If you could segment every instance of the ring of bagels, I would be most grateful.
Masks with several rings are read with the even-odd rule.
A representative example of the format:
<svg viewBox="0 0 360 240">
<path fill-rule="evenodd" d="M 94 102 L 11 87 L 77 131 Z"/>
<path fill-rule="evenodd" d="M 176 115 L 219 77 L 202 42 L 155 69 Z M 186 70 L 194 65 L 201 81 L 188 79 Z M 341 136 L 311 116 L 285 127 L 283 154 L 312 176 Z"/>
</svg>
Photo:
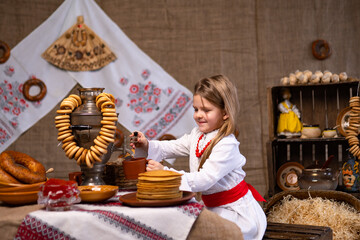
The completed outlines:
<svg viewBox="0 0 360 240">
<path fill-rule="evenodd" d="M 101 157 L 107 153 L 108 144 L 115 142 L 116 123 L 118 119 L 115 107 L 115 98 L 110 93 L 100 93 L 96 98 L 96 106 L 102 112 L 101 129 L 98 135 L 94 140 L 94 144 L 89 149 L 78 146 L 72 131 L 69 127 L 71 126 L 70 119 L 70 115 L 76 108 L 82 104 L 81 97 L 75 94 L 71 94 L 60 103 L 60 109 L 56 110 L 58 114 L 55 118 L 55 125 L 58 130 L 58 141 L 62 141 L 62 148 L 69 159 L 75 159 L 78 165 L 85 164 L 90 168 L 92 168 L 95 162 L 100 162 L 102 161 Z"/>
<path fill-rule="evenodd" d="M 349 119 L 349 126 L 346 130 L 346 138 L 349 144 L 350 148 L 349 150 L 352 155 L 357 158 L 360 159 L 360 152 L 359 141 L 358 137 L 360 126 L 360 97 L 358 96 L 350 97 L 349 104 L 351 108 Z"/>
</svg>

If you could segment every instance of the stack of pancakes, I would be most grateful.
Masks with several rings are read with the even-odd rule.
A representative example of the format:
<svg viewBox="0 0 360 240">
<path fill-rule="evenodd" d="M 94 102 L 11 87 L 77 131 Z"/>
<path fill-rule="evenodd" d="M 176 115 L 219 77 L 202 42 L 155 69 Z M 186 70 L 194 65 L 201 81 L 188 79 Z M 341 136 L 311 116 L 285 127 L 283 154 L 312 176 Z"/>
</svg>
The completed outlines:
<svg viewBox="0 0 360 240">
<path fill-rule="evenodd" d="M 173 199 L 182 198 L 182 191 L 178 190 L 181 183 L 181 174 L 173 171 L 165 170 L 155 170 L 157 171 L 152 171 L 140 173 L 138 178 L 136 198 L 140 201 L 145 200 L 169 200 Z"/>
</svg>

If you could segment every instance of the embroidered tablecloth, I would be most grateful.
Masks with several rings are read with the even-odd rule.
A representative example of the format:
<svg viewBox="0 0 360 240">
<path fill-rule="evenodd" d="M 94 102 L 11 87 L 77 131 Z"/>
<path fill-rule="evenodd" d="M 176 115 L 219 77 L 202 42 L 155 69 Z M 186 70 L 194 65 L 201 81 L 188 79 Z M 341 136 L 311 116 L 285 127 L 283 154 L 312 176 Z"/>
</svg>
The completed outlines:
<svg viewBox="0 0 360 240">
<path fill-rule="evenodd" d="M 14 239 L 18 240 L 39 239 L 186 239 L 191 229 L 193 224 L 203 209 L 203 205 L 193 201 L 180 205 L 168 207 L 129 207 L 122 204 L 119 200 L 119 194 L 117 196 L 102 204 L 76 204 L 71 211 L 56 212 L 52 211 L 40 210 L 32 212 L 26 215 L 18 230 Z"/>
</svg>

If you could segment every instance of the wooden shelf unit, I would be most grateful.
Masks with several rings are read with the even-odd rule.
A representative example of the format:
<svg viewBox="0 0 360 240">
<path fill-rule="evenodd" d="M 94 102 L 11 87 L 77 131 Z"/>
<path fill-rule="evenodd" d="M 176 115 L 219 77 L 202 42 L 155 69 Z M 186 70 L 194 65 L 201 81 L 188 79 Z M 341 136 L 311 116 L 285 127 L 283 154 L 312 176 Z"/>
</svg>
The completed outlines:
<svg viewBox="0 0 360 240">
<path fill-rule="evenodd" d="M 300 110 L 302 123 L 312 125 L 317 124 L 322 131 L 326 128 L 332 128 L 336 127 L 336 121 L 339 114 L 343 109 L 349 106 L 348 100 L 353 96 L 358 95 L 359 82 L 356 78 L 350 81 L 338 83 L 322 84 L 295 85 L 291 86 L 276 86 L 268 89 L 269 138 L 267 145 L 268 170 L 269 180 L 269 188 L 268 195 L 270 197 L 283 190 L 276 184 L 277 172 L 280 167 L 287 162 L 297 162 L 301 164 L 306 168 L 317 161 L 320 165 L 325 162 L 330 155 L 334 155 L 336 160 L 332 161 L 331 167 L 340 169 L 343 163 L 348 157 L 348 143 L 344 136 L 340 136 L 336 138 L 321 138 L 323 137 L 309 139 L 297 138 L 279 138 L 276 131 L 278 122 L 278 117 L 280 113 L 278 109 L 278 104 L 283 101 L 280 91 L 285 87 L 290 89 L 292 96 L 290 100 Z M 342 179 L 340 177 L 338 190 L 342 188 Z"/>
</svg>

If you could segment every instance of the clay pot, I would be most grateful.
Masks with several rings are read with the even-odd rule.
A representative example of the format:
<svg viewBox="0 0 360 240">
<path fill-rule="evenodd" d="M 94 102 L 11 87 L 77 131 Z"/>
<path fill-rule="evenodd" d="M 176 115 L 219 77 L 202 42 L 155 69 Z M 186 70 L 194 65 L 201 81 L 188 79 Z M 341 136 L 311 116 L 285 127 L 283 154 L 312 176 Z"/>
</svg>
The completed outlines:
<svg viewBox="0 0 360 240">
<path fill-rule="evenodd" d="M 302 138 L 316 138 L 321 136 L 321 128 L 320 130 L 319 125 L 304 125 L 302 131 L 301 139 Z"/>
<path fill-rule="evenodd" d="M 331 129 L 331 128 L 329 129 L 325 129 L 322 134 L 324 138 L 333 138 L 337 136 L 337 131 L 335 129 Z"/>
<path fill-rule="evenodd" d="M 69 175 L 69 180 L 71 180 L 77 182 L 79 186 L 81 185 L 82 181 L 82 172 L 78 171 L 79 172 L 70 172 Z"/>
<path fill-rule="evenodd" d="M 142 173 L 146 171 L 146 166 L 147 162 L 146 158 L 131 158 L 133 159 L 128 159 L 123 161 L 122 164 L 123 164 L 123 168 L 124 174 L 126 179 L 137 179 L 139 173 Z"/>
</svg>

